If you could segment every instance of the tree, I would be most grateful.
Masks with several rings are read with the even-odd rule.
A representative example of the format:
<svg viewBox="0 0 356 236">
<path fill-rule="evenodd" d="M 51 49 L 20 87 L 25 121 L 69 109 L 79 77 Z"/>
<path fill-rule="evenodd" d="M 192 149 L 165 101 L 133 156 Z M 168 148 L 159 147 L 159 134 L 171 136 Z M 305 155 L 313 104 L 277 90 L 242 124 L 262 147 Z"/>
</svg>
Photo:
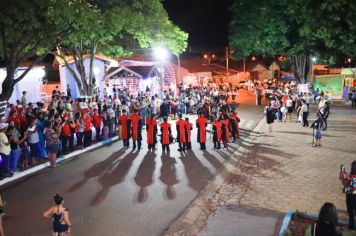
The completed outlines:
<svg viewBox="0 0 356 236">
<path fill-rule="evenodd" d="M 11 97 L 15 84 L 21 81 L 32 68 L 37 63 L 54 48 L 59 39 L 72 33 L 76 27 L 76 9 L 83 4 L 81 0 L 50 0 L 46 1 L 40 0 L 2 0 L 2 6 L 0 9 L 0 30 L 1 34 L 0 49 L 0 59 L 6 66 L 7 75 L 2 84 L 2 92 L 0 95 L 0 101 L 6 101 Z M 30 59 L 32 63 L 20 76 L 16 78 L 16 70 L 21 63 Z"/>
<path fill-rule="evenodd" d="M 58 50 L 54 54 L 63 61 L 78 85 L 79 91 L 82 96 L 89 96 L 93 94 L 95 84 L 95 80 L 93 70 L 93 61 L 96 53 L 101 53 L 105 55 L 118 58 L 124 55 L 130 54 L 132 49 L 139 47 L 147 48 L 159 43 L 165 44 L 175 53 L 181 53 L 187 46 L 187 39 L 188 35 L 182 31 L 169 20 L 167 14 L 159 0 L 143 0 L 133 1 L 127 0 L 113 1 L 107 0 L 105 1 L 90 1 L 91 9 L 84 11 L 79 9 L 84 15 L 80 17 L 82 21 L 78 31 L 63 39 L 61 43 L 62 47 L 58 47 Z M 85 56 L 88 56 L 90 61 L 89 68 L 85 68 L 84 61 Z M 69 65 L 69 60 L 74 60 L 75 70 Z"/>
<path fill-rule="evenodd" d="M 356 5 L 355 1 L 349 0 L 322 0 L 318 1 L 312 0 L 279 0 L 273 1 L 263 0 L 257 1 L 239 0 L 235 0 L 231 10 L 233 16 L 230 26 L 230 45 L 240 56 L 244 57 L 250 55 L 265 55 L 274 56 L 280 54 L 288 56 L 291 62 L 291 67 L 294 74 L 300 83 L 304 83 L 309 80 L 312 68 L 312 62 L 311 57 L 316 55 L 320 57 L 324 57 L 346 55 L 355 55 L 356 51 L 356 43 L 354 39 L 356 28 L 353 22 L 356 17 Z"/>
</svg>

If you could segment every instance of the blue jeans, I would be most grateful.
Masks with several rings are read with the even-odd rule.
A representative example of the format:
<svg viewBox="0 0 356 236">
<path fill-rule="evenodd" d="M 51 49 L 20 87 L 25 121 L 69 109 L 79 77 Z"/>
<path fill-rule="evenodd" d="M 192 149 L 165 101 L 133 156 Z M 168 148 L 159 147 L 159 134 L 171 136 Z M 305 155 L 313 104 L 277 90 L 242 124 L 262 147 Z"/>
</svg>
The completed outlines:
<svg viewBox="0 0 356 236">
<path fill-rule="evenodd" d="M 0 153 L 0 154 L 2 161 L 2 174 L 7 174 L 9 173 L 9 169 L 10 155 L 5 155 L 4 153 Z"/>
<path fill-rule="evenodd" d="M 21 150 L 18 148 L 19 149 L 11 150 L 10 155 L 10 161 L 9 168 L 11 172 L 16 172 L 17 170 L 18 162 L 21 154 Z"/>
</svg>

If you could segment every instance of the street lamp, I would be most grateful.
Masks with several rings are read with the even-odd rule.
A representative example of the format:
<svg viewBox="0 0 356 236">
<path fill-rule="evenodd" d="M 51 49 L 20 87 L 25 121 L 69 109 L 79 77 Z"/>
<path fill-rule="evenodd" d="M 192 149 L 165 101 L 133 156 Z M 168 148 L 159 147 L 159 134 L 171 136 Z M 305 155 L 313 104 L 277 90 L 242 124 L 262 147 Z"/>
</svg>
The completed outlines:
<svg viewBox="0 0 356 236">
<path fill-rule="evenodd" d="M 316 57 L 312 57 L 311 60 L 313 61 L 312 66 L 312 79 L 314 80 L 315 75 L 314 72 L 314 65 L 317 59 Z"/>
<path fill-rule="evenodd" d="M 154 49 L 154 54 L 156 58 L 160 61 L 161 73 L 160 72 L 161 92 L 161 98 L 165 97 L 164 96 L 163 90 L 164 80 L 163 61 L 165 61 L 168 57 L 168 52 L 165 48 L 161 47 L 157 47 L 155 48 Z"/>
</svg>

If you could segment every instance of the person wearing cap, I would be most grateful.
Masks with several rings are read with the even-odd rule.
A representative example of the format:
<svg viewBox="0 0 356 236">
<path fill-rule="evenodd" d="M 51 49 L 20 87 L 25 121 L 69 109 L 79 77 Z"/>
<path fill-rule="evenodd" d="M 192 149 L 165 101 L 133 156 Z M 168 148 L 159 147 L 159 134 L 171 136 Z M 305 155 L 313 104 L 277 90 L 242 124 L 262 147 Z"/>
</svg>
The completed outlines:
<svg viewBox="0 0 356 236">
<path fill-rule="evenodd" d="M 129 148 L 130 131 L 131 129 L 131 119 L 130 121 L 128 114 L 127 116 L 127 111 L 128 110 L 124 109 L 122 110 L 122 114 L 119 119 L 119 125 L 121 125 L 121 137 L 123 141 L 123 144 L 125 148 Z"/>
<path fill-rule="evenodd" d="M 58 194 L 57 193 L 54 197 L 55 206 L 53 206 L 44 212 L 43 215 L 46 218 L 51 218 L 53 227 L 53 233 L 56 235 L 60 236 L 69 235 L 70 231 L 70 229 L 72 226 L 69 217 L 69 211 L 67 207 L 66 209 L 63 205 L 64 202 L 63 197 Z"/>
<path fill-rule="evenodd" d="M 98 109 L 97 108 L 93 108 L 93 111 L 94 113 L 92 117 L 93 122 L 96 132 L 96 141 L 100 141 L 101 140 L 100 136 L 101 134 L 100 129 L 101 131 L 101 124 L 102 122 L 101 117 L 98 112 Z"/>
<path fill-rule="evenodd" d="M 203 113 L 199 113 L 199 117 L 196 121 L 196 126 L 198 129 L 197 141 L 200 143 L 200 148 L 201 150 L 205 150 L 206 148 L 206 128 L 208 120 L 205 118 Z"/>
<path fill-rule="evenodd" d="M 9 169 L 10 157 L 11 150 L 10 143 L 5 132 L 6 132 L 8 125 L 8 123 L 0 123 L 0 155 L 2 159 L 2 176 L 6 177 L 10 177 L 13 175 L 10 171 Z"/>
<path fill-rule="evenodd" d="M 132 137 L 133 143 L 133 150 L 135 150 L 137 145 L 138 150 L 142 149 L 141 148 L 141 144 L 142 136 L 141 132 L 142 128 L 142 121 L 141 117 L 138 113 L 138 111 L 136 108 L 134 111 L 134 114 L 130 116 L 131 126 Z"/>
<path fill-rule="evenodd" d="M 191 150 L 192 146 L 191 148 L 191 130 L 193 130 L 193 124 L 189 122 L 189 118 L 185 118 L 185 132 L 186 144 L 186 148 L 187 150 Z"/>
<path fill-rule="evenodd" d="M 149 115 L 146 119 L 147 140 L 148 146 L 149 151 L 154 151 L 157 141 L 157 137 L 156 139 L 157 133 L 157 122 L 153 114 L 149 114 Z"/>
<path fill-rule="evenodd" d="M 165 150 L 170 151 L 169 144 L 170 144 L 172 132 L 171 131 L 171 125 L 172 124 L 168 123 L 168 119 L 167 117 L 163 117 L 163 122 L 164 123 L 160 124 L 161 130 L 161 138 L 162 148 L 162 152 L 165 152 Z"/>
<path fill-rule="evenodd" d="M 185 128 L 186 124 L 185 120 L 182 119 L 182 114 L 179 114 L 178 116 L 179 120 L 176 122 L 177 136 L 177 140 L 179 144 L 179 148 L 178 151 L 185 151 L 186 147 L 186 143 Z"/>
</svg>

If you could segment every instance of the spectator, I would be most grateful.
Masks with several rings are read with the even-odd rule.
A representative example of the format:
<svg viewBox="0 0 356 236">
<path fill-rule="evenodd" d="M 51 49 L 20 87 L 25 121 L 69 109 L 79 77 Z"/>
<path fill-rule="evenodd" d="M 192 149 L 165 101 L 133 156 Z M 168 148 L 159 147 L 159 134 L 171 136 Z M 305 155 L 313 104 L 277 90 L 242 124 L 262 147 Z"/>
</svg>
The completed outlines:
<svg viewBox="0 0 356 236">
<path fill-rule="evenodd" d="M 92 125 L 91 120 L 87 112 L 86 111 L 83 115 L 82 119 L 84 124 L 84 147 L 87 147 L 91 145 L 92 139 L 92 128 L 91 130 Z"/>
<path fill-rule="evenodd" d="M 53 168 L 57 167 L 56 161 L 56 157 L 59 150 L 60 143 L 59 139 L 61 131 L 61 129 L 63 126 L 64 125 L 60 125 L 55 129 L 57 130 L 53 129 L 53 125 L 51 121 L 46 121 L 45 124 L 45 129 L 44 133 L 45 133 L 46 144 L 46 148 L 48 153 L 48 157 L 50 162 L 50 167 Z"/>
<path fill-rule="evenodd" d="M 23 107 L 25 108 L 27 104 L 27 100 L 26 96 L 27 92 L 25 91 L 23 91 L 22 94 L 23 94 L 21 98 L 21 102 Z"/>
<path fill-rule="evenodd" d="M 355 87 L 352 91 L 351 99 L 352 103 L 352 108 L 356 109 L 356 90 Z"/>
<path fill-rule="evenodd" d="M 62 143 L 62 150 L 63 154 L 67 154 L 68 149 L 67 148 L 68 143 L 71 136 L 71 133 L 70 124 L 68 120 L 69 116 L 67 112 L 65 115 L 64 113 L 62 127 L 61 131 L 61 135 L 60 135 Z"/>
<path fill-rule="evenodd" d="M 269 127 L 269 132 L 272 132 L 273 128 L 273 126 L 272 126 L 274 122 L 275 116 L 275 110 L 272 106 L 270 102 L 269 105 L 270 106 L 266 106 L 264 112 L 264 113 L 266 116 L 266 120 Z"/>
<path fill-rule="evenodd" d="M 76 134 L 77 141 L 77 145 L 79 149 L 83 149 L 83 145 L 84 131 L 84 122 L 81 117 L 81 113 L 79 112 L 77 112 L 75 116 Z"/>
<path fill-rule="evenodd" d="M 47 158 L 47 154 L 46 152 L 45 145 L 44 128 L 45 128 L 44 125 L 45 120 L 44 119 L 44 113 L 40 111 L 39 111 L 37 115 L 37 122 L 36 127 L 38 131 L 39 141 L 39 157 L 43 158 Z"/>
<path fill-rule="evenodd" d="M 98 112 L 97 108 L 93 108 L 94 113 L 92 119 L 93 119 L 93 123 L 96 131 L 96 141 L 100 141 L 101 139 L 101 135 L 100 137 L 101 133 L 100 131 L 101 129 L 101 122 L 102 124 L 101 118 Z"/>
<path fill-rule="evenodd" d="M 29 147 L 30 145 L 31 155 L 30 154 L 31 158 L 32 165 L 36 165 L 37 164 L 37 160 L 36 159 L 38 156 L 39 137 L 38 131 L 36 126 L 37 122 L 37 119 L 33 118 L 30 121 L 30 125 L 27 130 L 29 136 L 28 141 Z"/>
<path fill-rule="evenodd" d="M 9 170 L 13 173 L 17 172 L 18 168 L 18 164 L 21 153 L 21 149 L 19 148 L 19 144 L 23 143 L 27 138 L 27 134 L 26 131 L 22 138 L 21 140 L 20 137 L 20 133 L 16 130 L 14 126 L 10 125 L 9 125 L 7 129 L 7 136 L 9 140 L 11 149 L 10 156 Z"/>
<path fill-rule="evenodd" d="M 0 123 L 0 155 L 2 159 L 2 173 L 1 173 L 3 177 L 10 177 L 13 175 L 10 171 L 9 168 L 10 156 L 11 150 L 10 143 L 5 133 L 8 126 L 8 124 L 6 123 Z"/>
<path fill-rule="evenodd" d="M 340 171 L 340 178 L 344 187 L 344 192 L 346 195 L 346 202 L 347 210 L 349 217 L 349 227 L 351 230 L 355 230 L 355 224 L 356 204 L 356 161 L 353 161 L 351 165 L 351 169 L 350 176 L 346 171 L 342 165 L 342 167 Z"/>
<path fill-rule="evenodd" d="M 341 234 L 337 232 L 336 227 L 337 227 L 338 219 L 337 212 L 335 207 L 332 203 L 328 202 L 321 207 L 318 218 L 317 222 L 315 223 L 311 229 L 312 236 L 340 236 Z"/>
</svg>

